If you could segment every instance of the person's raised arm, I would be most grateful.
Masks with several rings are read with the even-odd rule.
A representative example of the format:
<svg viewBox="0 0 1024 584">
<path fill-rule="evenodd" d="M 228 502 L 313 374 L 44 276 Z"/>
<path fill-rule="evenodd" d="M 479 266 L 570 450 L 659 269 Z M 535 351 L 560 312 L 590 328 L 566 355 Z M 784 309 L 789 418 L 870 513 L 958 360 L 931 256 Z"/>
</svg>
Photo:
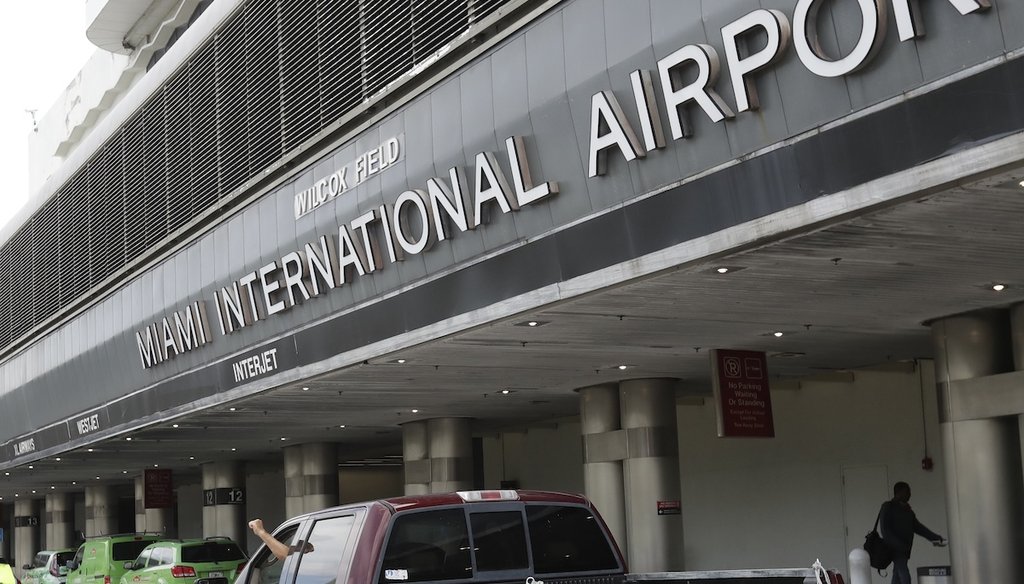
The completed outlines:
<svg viewBox="0 0 1024 584">
<path fill-rule="evenodd" d="M 290 550 L 288 545 L 278 540 L 269 532 L 265 529 L 262 520 L 258 518 L 249 521 L 248 525 L 255 535 L 261 539 L 267 546 L 278 560 L 282 560 L 286 558 Z"/>
</svg>

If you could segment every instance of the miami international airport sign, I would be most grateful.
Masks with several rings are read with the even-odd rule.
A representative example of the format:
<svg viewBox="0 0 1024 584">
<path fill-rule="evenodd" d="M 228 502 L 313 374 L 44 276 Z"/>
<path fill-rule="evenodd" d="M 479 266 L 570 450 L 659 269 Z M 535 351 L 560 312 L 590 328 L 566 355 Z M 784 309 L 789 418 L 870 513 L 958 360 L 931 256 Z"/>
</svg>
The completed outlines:
<svg viewBox="0 0 1024 584">
<path fill-rule="evenodd" d="M 529 170 L 523 137 L 513 136 L 505 141 L 511 184 L 493 152 L 480 152 L 475 156 L 471 187 L 465 187 L 464 169 L 450 168 L 448 178 L 427 178 L 423 187 L 403 191 L 393 204 L 382 205 L 338 226 L 336 233 L 326 234 L 216 290 L 212 300 L 216 329 L 210 326 L 210 313 L 204 300 L 195 301 L 136 332 L 137 350 L 144 369 L 213 342 L 213 329 L 225 336 L 385 267 L 384 253 L 391 264 L 428 250 L 435 243 L 484 224 L 496 205 L 504 215 L 558 193 L 557 182 L 534 183 Z M 901 42 L 924 35 L 923 22 L 914 0 L 855 0 L 862 13 L 858 41 L 849 53 L 835 59 L 825 53 L 818 39 L 817 14 L 825 0 L 797 0 L 791 19 L 779 10 L 756 9 L 720 29 L 736 108 L 729 106 L 716 89 L 722 63 L 716 48 L 706 44 L 687 44 L 656 63 L 661 97 L 667 107 L 668 126 L 672 140 L 693 139 L 693 125 L 689 123 L 690 108 L 718 123 L 760 107 L 753 76 L 776 63 L 792 43 L 802 65 L 817 77 L 840 77 L 862 69 L 882 48 L 891 4 Z M 626 162 L 645 157 L 648 152 L 666 147 L 665 130 L 655 93 L 655 72 L 637 69 L 630 74 L 632 95 L 640 125 L 637 133 L 612 91 L 599 91 L 592 96 L 587 173 L 591 179 L 607 173 L 607 154 L 618 152 Z M 319 178 L 294 201 L 296 219 L 398 161 L 403 152 L 401 137 L 392 137 L 329 176 Z M 945 0 L 964 16 L 990 8 L 990 0 Z M 751 37 L 767 39 L 763 47 L 746 46 Z M 694 79 L 680 86 L 680 76 Z"/>
</svg>

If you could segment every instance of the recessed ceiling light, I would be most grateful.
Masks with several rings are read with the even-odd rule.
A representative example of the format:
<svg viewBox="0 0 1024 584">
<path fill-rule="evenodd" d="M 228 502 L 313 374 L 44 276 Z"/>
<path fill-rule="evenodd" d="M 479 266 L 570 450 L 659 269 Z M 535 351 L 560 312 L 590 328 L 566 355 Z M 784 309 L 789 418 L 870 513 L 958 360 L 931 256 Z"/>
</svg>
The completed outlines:
<svg viewBox="0 0 1024 584">
<path fill-rule="evenodd" d="M 128 441 L 132 441 L 132 437 L 126 437 L 125 440 Z"/>
<path fill-rule="evenodd" d="M 236 407 L 231 407 L 230 406 L 229 411 L 235 412 L 233 411 L 236 411 Z"/>
<path fill-rule="evenodd" d="M 36 490 L 34 490 L 30 491 L 34 494 L 36 493 Z"/>
<path fill-rule="evenodd" d="M 508 389 L 504 389 L 500 391 L 501 394 L 506 395 L 510 394 L 511 392 L 512 391 Z"/>
<path fill-rule="evenodd" d="M 94 452 L 94 449 L 93 448 L 89 448 L 88 447 L 87 452 Z"/>
<path fill-rule="evenodd" d="M 399 364 L 404 364 L 408 361 L 406 359 L 402 358 L 398 359 L 395 362 Z"/>
<path fill-rule="evenodd" d="M 308 391 L 309 389 L 309 387 L 301 387 L 302 391 Z"/>
<path fill-rule="evenodd" d="M 51 490 L 55 490 L 55 486 L 51 485 L 50 488 Z"/>
<path fill-rule="evenodd" d="M 727 267 L 720 267 L 716 269 L 716 272 L 720 274 L 725 274 L 729 272 L 731 270 Z"/>
<path fill-rule="evenodd" d="M 16 492 L 14 496 L 17 497 L 18 497 L 21 495 L 17 493 Z"/>
<path fill-rule="evenodd" d="M 339 425 L 339 428 L 346 428 L 346 425 L 342 424 L 343 425 Z"/>
<path fill-rule="evenodd" d="M 56 456 L 55 461 L 60 462 L 62 460 L 61 457 L 57 457 Z"/>
<path fill-rule="evenodd" d="M 543 326 L 549 323 L 551 321 L 533 320 L 529 320 L 516 323 L 514 323 L 514 326 L 527 327 L 532 328 L 536 327 Z"/>
<path fill-rule="evenodd" d="M 127 472 L 128 471 L 124 470 L 123 469 L 122 474 L 127 474 Z"/>
<path fill-rule="evenodd" d="M 179 424 L 174 424 L 173 423 L 172 428 L 179 428 Z"/>
<path fill-rule="evenodd" d="M 1018 183 L 1021 188 L 1024 188 L 1024 180 L 1023 180 Z"/>
<path fill-rule="evenodd" d="M 10 476 L 10 472 L 5 472 L 5 476 Z"/>
<path fill-rule="evenodd" d="M 412 408 L 411 413 L 415 413 L 414 414 L 419 412 L 419 410 L 417 409 L 413 409 Z"/>
<path fill-rule="evenodd" d="M 282 437 L 281 436 L 280 441 L 286 441 L 286 437 Z"/>
<path fill-rule="evenodd" d="M 997 292 L 1002 291 L 1006 289 L 1006 285 L 999 283 L 992 285 L 992 289 Z"/>
<path fill-rule="evenodd" d="M 628 365 L 619 365 L 617 368 L 620 370 L 626 370 L 628 367 Z"/>
<path fill-rule="evenodd" d="M 155 467 L 153 468 L 156 468 L 160 466 L 157 464 L 152 465 Z"/>
<path fill-rule="evenodd" d="M 73 485 L 77 485 L 77 481 L 73 481 L 72 484 Z"/>
<path fill-rule="evenodd" d="M 237 448 L 233 448 L 235 447 L 231 448 L 232 453 L 233 452 L 237 451 Z"/>
<path fill-rule="evenodd" d="M 771 334 L 776 337 L 781 337 L 785 334 L 781 331 L 777 331 Z"/>
<path fill-rule="evenodd" d="M 194 456 L 190 456 L 189 459 L 190 460 L 195 460 L 195 457 Z"/>
<path fill-rule="evenodd" d="M 34 466 L 33 465 L 29 465 L 28 468 L 29 469 L 34 469 Z"/>
</svg>

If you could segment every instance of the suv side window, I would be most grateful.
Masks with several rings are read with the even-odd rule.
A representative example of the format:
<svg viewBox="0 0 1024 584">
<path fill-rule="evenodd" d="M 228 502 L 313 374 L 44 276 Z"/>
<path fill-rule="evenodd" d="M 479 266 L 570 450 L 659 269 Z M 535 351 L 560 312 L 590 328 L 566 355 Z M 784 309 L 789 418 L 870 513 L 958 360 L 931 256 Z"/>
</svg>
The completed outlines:
<svg viewBox="0 0 1024 584">
<path fill-rule="evenodd" d="M 268 547 L 262 546 L 253 560 L 252 567 L 245 584 L 276 584 L 280 582 L 284 561 L 278 560 Z M 295 545 L 298 525 L 292 525 L 273 535 L 277 539 L 291 546 Z"/>
<path fill-rule="evenodd" d="M 146 549 L 141 552 L 138 558 L 134 562 L 132 568 L 134 570 L 142 569 L 146 567 L 151 556 L 153 549 Z"/>
<path fill-rule="evenodd" d="M 299 556 L 295 584 L 333 584 L 338 576 L 340 568 L 339 562 L 347 560 L 344 553 L 348 546 L 355 519 L 354 514 L 315 521 L 307 543 L 298 545 Z"/>
<path fill-rule="evenodd" d="M 463 508 L 453 508 L 409 513 L 396 518 L 391 531 L 383 561 L 379 584 L 408 583 L 435 580 L 447 580 L 468 578 L 472 576 L 468 531 L 465 514 Z"/>
<path fill-rule="evenodd" d="M 168 547 L 159 547 L 154 550 L 153 559 L 154 560 L 153 565 L 170 565 L 174 563 L 174 548 Z"/>
<path fill-rule="evenodd" d="M 584 507 L 549 505 L 526 505 L 526 512 L 530 533 L 530 541 L 533 555 L 534 571 L 538 574 L 554 574 L 583 571 L 614 570 L 619 568 L 617 559 L 610 546 L 609 541 L 590 510 Z"/>
</svg>

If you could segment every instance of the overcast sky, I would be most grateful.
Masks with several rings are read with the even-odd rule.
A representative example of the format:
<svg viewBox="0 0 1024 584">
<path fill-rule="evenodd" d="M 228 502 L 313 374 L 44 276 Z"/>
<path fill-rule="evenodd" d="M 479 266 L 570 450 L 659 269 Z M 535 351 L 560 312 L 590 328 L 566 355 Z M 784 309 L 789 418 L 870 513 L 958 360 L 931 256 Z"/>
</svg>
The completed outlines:
<svg viewBox="0 0 1024 584">
<path fill-rule="evenodd" d="M 32 130 L 32 116 L 24 110 L 37 110 L 36 116 L 41 117 L 52 105 L 96 49 L 85 37 L 85 0 L 17 0 L 4 3 L 4 17 L 0 22 L 0 54 L 3 60 L 3 77 L 8 80 L 0 94 L 0 159 L 3 165 L 3 189 L 0 193 L 0 226 L 4 225 L 24 204 L 28 196 L 28 166 L 27 147 L 28 135 Z"/>
</svg>

